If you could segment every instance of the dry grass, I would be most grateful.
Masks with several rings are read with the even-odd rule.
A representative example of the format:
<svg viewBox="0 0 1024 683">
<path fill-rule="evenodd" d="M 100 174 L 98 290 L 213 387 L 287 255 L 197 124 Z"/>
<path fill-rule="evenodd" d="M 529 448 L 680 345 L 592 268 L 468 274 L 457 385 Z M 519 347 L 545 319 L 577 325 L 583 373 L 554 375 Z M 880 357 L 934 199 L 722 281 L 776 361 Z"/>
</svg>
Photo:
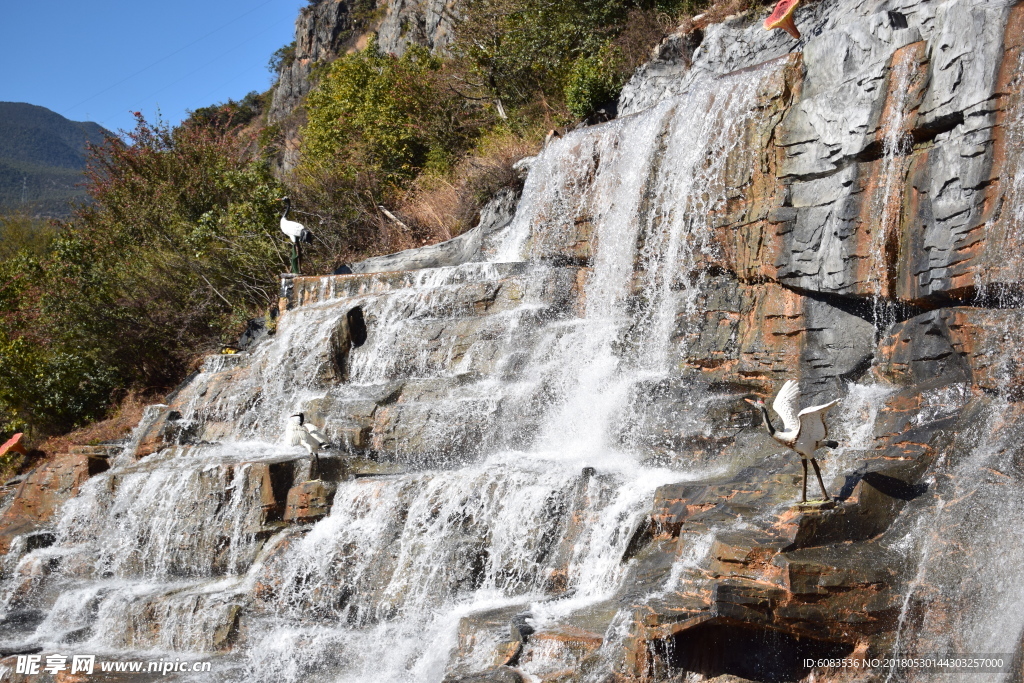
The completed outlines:
<svg viewBox="0 0 1024 683">
<path fill-rule="evenodd" d="M 758 12 L 773 4 L 775 0 L 715 0 L 705 9 L 695 15 L 685 15 L 681 17 L 676 31 L 684 34 L 699 29 L 703 29 L 712 24 L 719 23 L 734 15 L 749 11 Z"/>
<path fill-rule="evenodd" d="M 675 29 L 677 22 L 674 17 L 662 12 L 634 9 L 630 14 L 624 29 L 615 39 L 614 44 L 623 58 L 620 68 L 621 75 L 627 81 L 637 68 L 650 59 L 653 48 Z"/>
<path fill-rule="evenodd" d="M 146 406 L 160 400 L 158 396 L 147 396 L 135 391 L 129 393 L 111 409 L 111 417 L 91 424 L 64 435 L 51 437 L 38 444 L 29 444 L 33 447 L 26 456 L 17 456 L 6 462 L 0 464 L 0 482 L 8 481 L 11 477 L 27 471 L 40 463 L 61 453 L 66 453 L 72 446 L 95 445 L 105 442 L 118 440 L 128 436 L 141 419 Z"/>
<path fill-rule="evenodd" d="M 473 227 L 477 223 L 481 207 L 502 188 L 514 186 L 520 182 L 518 175 L 512 168 L 513 164 L 523 158 L 537 153 L 541 144 L 543 132 L 538 129 L 527 136 L 503 135 L 483 141 L 474 153 L 463 159 L 448 177 L 421 176 L 401 202 L 398 212 L 410 226 L 414 226 L 423 244 L 449 239 Z"/>
<path fill-rule="evenodd" d="M 144 395 L 138 392 L 131 391 L 111 409 L 111 416 L 106 419 L 95 422 L 67 434 L 50 438 L 38 445 L 38 449 L 49 455 L 66 452 L 71 446 L 96 445 L 105 442 L 118 440 L 128 436 L 141 419 L 146 406 L 159 401 L 159 397 Z"/>
<path fill-rule="evenodd" d="M 73 446 L 95 445 L 105 442 L 118 440 L 128 436 L 141 419 L 146 406 L 159 401 L 161 397 L 146 395 L 132 391 L 113 407 L 109 418 L 95 422 L 62 436 L 53 436 L 38 444 L 33 444 L 27 455 L 17 455 L 9 460 L 0 464 L 0 482 L 5 482 L 18 475 L 59 454 L 66 453 Z"/>
</svg>

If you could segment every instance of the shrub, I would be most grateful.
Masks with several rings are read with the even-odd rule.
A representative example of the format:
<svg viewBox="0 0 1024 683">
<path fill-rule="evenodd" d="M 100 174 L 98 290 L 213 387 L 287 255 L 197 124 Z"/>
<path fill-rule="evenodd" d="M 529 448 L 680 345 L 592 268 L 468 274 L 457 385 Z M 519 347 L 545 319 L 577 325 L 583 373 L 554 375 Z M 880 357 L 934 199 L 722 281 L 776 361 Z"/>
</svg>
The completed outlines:
<svg viewBox="0 0 1024 683">
<path fill-rule="evenodd" d="M 49 221 L 32 217 L 26 214 L 16 213 L 7 215 L 0 215 L 0 261 L 6 261 L 16 257 L 22 252 L 35 256 L 40 256 L 45 254 L 58 229 L 56 225 Z"/>
<path fill-rule="evenodd" d="M 276 274 L 286 268 L 287 241 L 272 234 L 282 190 L 265 166 L 247 155 L 254 135 L 217 121 L 203 126 L 194 120 L 176 129 L 139 118 L 135 129 L 127 134 L 131 145 L 114 138 L 92 151 L 87 180 L 92 203 L 82 206 L 53 239 L 41 257 L 24 250 L 0 263 L 0 314 L 4 317 L 0 338 L 0 413 L 7 429 L 23 426 L 37 436 L 62 432 L 101 416 L 115 388 L 135 386 L 148 392 L 168 388 L 180 380 L 197 354 L 212 350 L 247 318 L 276 302 Z"/>
<path fill-rule="evenodd" d="M 306 101 L 307 123 L 302 132 L 302 160 L 291 179 L 294 206 L 314 234 L 315 244 L 306 251 L 305 272 L 324 272 L 342 262 L 384 252 L 407 248 L 437 236 L 433 230 L 394 222 L 378 209 L 379 204 L 395 208 L 406 194 L 410 183 L 422 173 L 445 178 L 463 157 L 487 121 L 478 105 L 455 94 L 442 60 L 419 47 L 411 47 L 401 58 L 380 52 L 374 39 L 365 50 L 340 57 L 318 73 L 318 83 Z"/>
<path fill-rule="evenodd" d="M 410 191 L 402 200 L 399 210 L 410 224 L 420 228 L 420 233 L 429 239 L 448 239 L 465 231 L 477 223 L 481 207 L 502 189 L 515 188 L 521 184 L 521 177 L 512 167 L 514 163 L 525 157 L 535 153 L 546 131 L 540 128 L 520 134 L 499 128 L 484 136 L 473 151 L 459 162 L 450 174 L 440 175 L 426 174 L 417 179 Z"/>
<path fill-rule="evenodd" d="M 385 185 L 397 185 L 413 177 L 422 169 L 446 170 L 467 147 L 475 132 L 470 108 L 448 89 L 441 78 L 442 61 L 420 47 L 412 47 L 400 58 L 380 53 L 374 40 L 364 51 L 342 57 L 330 64 L 307 100 L 308 123 L 303 130 L 302 163 L 308 167 L 327 164 L 341 167 L 352 178 L 360 174 L 368 175 Z"/>
<path fill-rule="evenodd" d="M 673 18 L 688 2 L 684 0 L 574 0 L 554 3 L 543 0 L 469 0 L 457 28 L 452 50 L 464 70 L 467 94 L 493 98 L 504 109 L 518 109 L 540 100 L 548 112 L 557 116 L 569 113 L 563 107 L 578 115 L 600 95 L 606 100 L 614 98 L 632 70 L 642 59 L 618 46 L 614 50 L 610 47 L 622 33 L 651 32 L 642 39 L 648 51 L 674 23 Z M 655 15 L 662 17 L 658 22 L 650 19 Z M 572 105 L 564 98 L 572 94 Z"/>
<path fill-rule="evenodd" d="M 600 105 L 616 98 L 624 82 L 618 66 L 620 59 L 616 50 L 609 45 L 593 56 L 584 55 L 577 58 L 572 67 L 565 88 L 565 96 L 566 104 L 570 112 L 579 118 L 587 117 Z"/>
<path fill-rule="evenodd" d="M 229 99 L 226 103 L 203 107 L 190 112 L 184 125 L 225 129 L 248 124 L 262 114 L 269 101 L 269 93 L 260 93 L 252 91 L 239 101 Z"/>
<path fill-rule="evenodd" d="M 268 70 L 275 74 L 279 73 L 285 68 L 289 67 L 295 61 L 296 41 L 292 42 L 279 48 L 272 54 L 267 66 Z"/>
</svg>

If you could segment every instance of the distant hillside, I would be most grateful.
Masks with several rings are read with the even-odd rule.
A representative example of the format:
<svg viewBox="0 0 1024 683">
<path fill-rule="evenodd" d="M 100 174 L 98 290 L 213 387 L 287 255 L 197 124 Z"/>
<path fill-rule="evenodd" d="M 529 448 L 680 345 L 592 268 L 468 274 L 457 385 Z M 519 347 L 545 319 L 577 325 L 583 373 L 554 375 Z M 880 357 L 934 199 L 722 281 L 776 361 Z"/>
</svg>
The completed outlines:
<svg viewBox="0 0 1024 683">
<path fill-rule="evenodd" d="M 86 162 L 86 146 L 88 142 L 101 143 L 107 131 L 96 123 L 71 121 L 43 107 L 24 103 L 0 102 L 0 212 L 19 210 L 38 216 L 60 217 L 69 214 L 71 200 L 84 198 L 84 192 L 80 185 Z"/>
</svg>

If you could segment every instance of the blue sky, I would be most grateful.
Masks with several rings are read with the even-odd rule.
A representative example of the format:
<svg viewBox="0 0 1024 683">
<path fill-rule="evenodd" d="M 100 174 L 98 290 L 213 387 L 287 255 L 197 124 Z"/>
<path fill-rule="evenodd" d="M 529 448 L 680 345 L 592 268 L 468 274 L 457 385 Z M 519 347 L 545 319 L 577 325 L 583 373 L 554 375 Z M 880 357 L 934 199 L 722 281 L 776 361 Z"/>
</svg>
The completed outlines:
<svg viewBox="0 0 1024 683">
<path fill-rule="evenodd" d="M 175 0 L 168 2 L 113 0 L 46 1 L 0 0 L 0 100 L 39 104 L 75 121 L 94 121 L 113 131 L 134 127 L 131 111 L 141 111 L 152 121 L 158 113 L 166 121 L 177 124 L 189 110 L 242 97 L 251 90 L 265 91 L 273 80 L 266 66 L 273 51 L 294 39 L 294 20 L 308 0 Z"/>
</svg>

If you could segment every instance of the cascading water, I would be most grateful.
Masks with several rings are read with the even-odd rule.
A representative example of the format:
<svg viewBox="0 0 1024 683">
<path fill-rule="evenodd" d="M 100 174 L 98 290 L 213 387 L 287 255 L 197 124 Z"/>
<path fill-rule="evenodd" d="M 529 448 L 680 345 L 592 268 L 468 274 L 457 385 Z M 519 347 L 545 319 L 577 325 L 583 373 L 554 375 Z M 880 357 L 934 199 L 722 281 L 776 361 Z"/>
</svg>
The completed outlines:
<svg viewBox="0 0 1024 683">
<path fill-rule="evenodd" d="M 881 125 L 882 133 L 882 167 L 879 175 L 882 185 L 875 198 L 873 215 L 877 217 L 877 224 L 871 238 L 871 257 L 882 269 L 872 277 L 874 318 L 876 327 L 880 332 L 886 330 L 896 321 L 883 305 L 884 299 L 893 297 L 891 272 L 893 255 L 889 253 L 891 240 L 898 239 L 904 196 L 905 178 L 913 140 L 906 129 L 909 112 L 910 96 L 917 66 L 914 53 L 908 49 L 896 54 L 890 72 L 890 102 Z"/>
<path fill-rule="evenodd" d="M 634 386 L 673 377 L 668 343 L 695 313 L 704 259 L 712 249 L 709 216 L 726 200 L 726 166 L 757 113 L 757 94 L 767 67 L 719 79 L 696 80 L 690 91 L 640 115 L 568 134 L 536 159 L 502 254 L 509 261 L 323 281 L 304 304 L 283 316 L 274 338 L 243 357 L 211 358 L 184 392 L 175 428 L 190 447 L 172 448 L 133 463 L 129 457 L 89 481 L 80 495 L 63 508 L 54 547 L 28 553 L 8 575 L 4 598 L 7 609 L 37 609 L 47 615 L 33 630 L 19 634 L 21 644 L 112 652 L 218 652 L 234 647 L 229 658 L 239 675 L 266 681 L 321 680 L 441 680 L 464 616 L 495 608 L 517 609 L 547 620 L 614 596 L 628 568 L 623 558 L 657 487 L 690 475 L 644 466 L 626 437 L 636 422 Z M 431 454 L 419 472 L 339 481 L 329 516 L 312 525 L 283 527 L 274 511 L 276 466 L 300 455 L 282 444 L 284 422 L 293 411 L 354 414 L 393 389 L 401 381 L 402 400 L 386 409 L 430 413 L 429 430 L 395 439 L 390 456 L 402 462 L 405 450 Z M 586 269 L 546 264 L 545 258 L 582 221 L 590 222 L 596 247 Z M 365 344 L 354 350 L 338 343 L 340 300 L 349 311 L 358 306 L 369 330 Z M 471 319 L 487 331 L 471 344 L 435 343 L 452 320 Z M 552 291 L 567 292 L 584 278 L 581 309 L 552 305 Z M 135 437 L 134 448 L 159 417 L 156 408 Z M 335 439 L 347 425 L 328 422 L 324 428 Z"/>
<path fill-rule="evenodd" d="M 685 96 L 668 100 L 643 115 L 610 123 L 598 134 L 574 133 L 558 144 L 558 154 L 544 153 L 533 167 L 519 212 L 510 229 L 504 254 L 543 252 L 578 220 L 594 222 L 598 248 L 585 292 L 585 315 L 557 331 L 531 362 L 535 384 L 543 383 L 556 395 L 555 406 L 541 435 L 540 448 L 591 456 L 614 444 L 635 415 L 625 415 L 631 388 L 641 381 L 668 377 L 671 372 L 668 349 L 680 317 L 692 320 L 701 288 L 700 261 L 711 245 L 711 215 L 725 200 L 725 165 L 756 113 L 752 107 L 763 73 L 757 70 L 726 85 L 699 83 Z M 566 207 L 564 198 L 584 187 L 577 204 Z"/>
<path fill-rule="evenodd" d="M 959 422 L 955 441 L 931 468 L 936 473 L 927 480 L 931 493 L 927 507 L 918 513 L 916 527 L 904 550 L 912 560 L 913 576 L 909 578 L 896 635 L 896 645 L 901 652 L 986 654 L 1010 662 L 1024 637 L 1024 598 L 1019 585 L 1019 568 L 1024 560 L 1024 538 L 1018 521 L 1024 516 L 1020 446 L 1024 420 L 1014 394 L 1017 383 L 1014 373 L 1020 346 L 1017 340 L 1019 314 L 993 316 L 991 333 L 996 350 L 991 360 L 994 383 L 1001 389 L 995 396 L 972 397 L 965 385 L 955 384 L 927 392 L 919 418 L 926 422 L 936 412 L 968 408 Z M 962 672 L 955 680 L 1004 680 L 1005 673 Z M 925 676 L 912 670 L 890 673 L 891 680 L 922 680 Z"/>
<path fill-rule="evenodd" d="M 936 653 L 963 653 L 997 656 L 1010 662 L 1024 632 L 1024 600 L 1019 589 L 1019 567 L 1024 558 L 1024 539 L 1016 522 L 1024 513 L 1024 498 L 1020 495 L 1014 459 L 1019 458 L 1020 418 L 1013 406 L 998 399 L 989 408 L 988 418 L 960 433 L 962 456 L 941 468 L 945 475 L 933 480 L 936 490 L 931 509 L 922 514 L 921 536 L 911 549 L 917 568 L 908 588 L 900 619 L 897 644 L 901 652 Z M 1004 680 L 1004 673 L 975 674 L 962 674 L 957 680 Z M 895 680 L 923 680 L 923 675 L 907 670 L 891 677 Z"/>
</svg>

